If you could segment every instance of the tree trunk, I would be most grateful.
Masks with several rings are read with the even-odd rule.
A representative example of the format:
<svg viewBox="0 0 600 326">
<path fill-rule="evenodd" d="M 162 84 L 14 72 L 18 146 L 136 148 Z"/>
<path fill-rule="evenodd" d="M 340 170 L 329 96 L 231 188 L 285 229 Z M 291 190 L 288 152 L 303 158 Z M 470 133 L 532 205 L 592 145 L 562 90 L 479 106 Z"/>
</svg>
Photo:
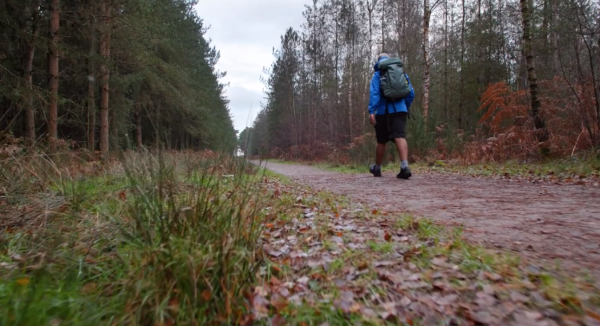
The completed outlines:
<svg viewBox="0 0 600 326">
<path fill-rule="evenodd" d="M 466 20 L 466 5 L 465 0 L 462 0 L 462 9 L 461 32 L 461 39 L 460 62 L 460 73 L 459 96 L 458 111 L 459 109 L 458 116 L 458 128 L 461 129 L 462 127 L 462 116 L 464 97 L 464 68 L 465 46 Z"/>
<path fill-rule="evenodd" d="M 96 75 L 96 68 L 94 62 L 94 58 L 96 54 L 96 49 L 95 18 L 90 14 L 90 29 L 88 61 L 88 92 L 87 99 L 88 121 L 88 149 L 92 152 L 94 152 L 95 148 L 96 120 L 96 105 L 95 101 Z"/>
<path fill-rule="evenodd" d="M 49 90 L 50 96 L 48 110 L 47 126 L 48 130 L 48 140 L 51 152 L 55 152 L 57 148 L 57 126 L 58 104 L 59 71 L 59 48 L 58 50 L 60 21 L 59 6 L 59 0 L 51 0 L 50 7 L 50 17 L 49 26 L 51 42 L 50 43 L 50 50 L 48 62 L 49 82 Z"/>
<path fill-rule="evenodd" d="M 382 40 L 381 53 L 382 53 L 386 52 L 385 41 L 385 1 L 381 1 L 382 5 L 381 22 L 381 34 Z"/>
<path fill-rule="evenodd" d="M 445 121 L 448 122 L 449 120 L 449 114 L 448 91 L 448 49 L 449 45 L 448 38 L 448 0 L 445 0 L 444 5 L 445 5 L 444 10 L 444 73 L 444 84 L 443 88 L 444 104 L 444 109 Z"/>
<path fill-rule="evenodd" d="M 136 115 L 136 146 L 138 150 L 141 150 L 143 146 L 142 139 L 142 117 L 141 113 L 138 112 Z"/>
<path fill-rule="evenodd" d="M 368 18 L 369 22 L 369 45 L 368 43 L 369 49 L 369 60 L 373 59 L 373 50 L 372 52 L 373 44 L 373 34 L 372 27 L 373 29 L 372 16 L 373 12 L 377 0 L 373 0 L 372 2 L 367 1 Z"/>
<path fill-rule="evenodd" d="M 423 22 L 424 26 L 423 31 L 423 46 L 424 68 L 423 100 L 423 117 L 427 120 L 429 113 L 429 102 L 430 80 L 429 52 L 429 36 L 430 18 L 431 12 L 429 4 L 429 0 L 424 0 L 424 9 Z"/>
<path fill-rule="evenodd" d="M 541 119 L 540 114 L 541 103 L 538 97 L 538 89 L 532 45 L 531 35 L 530 16 L 528 5 L 528 0 L 520 0 L 521 6 L 523 30 L 523 52 L 526 58 L 527 71 L 531 102 L 531 109 L 530 113 L 534 121 L 535 128 L 538 141 L 543 142 L 548 140 L 548 136 L 545 124 L 545 122 Z"/>
<path fill-rule="evenodd" d="M 33 102 L 33 77 L 32 73 L 33 67 L 33 62 L 36 46 L 35 48 L 34 41 L 39 33 L 38 23 L 39 19 L 39 7 L 34 4 L 31 11 L 32 23 L 31 36 L 26 43 L 26 55 L 25 60 L 23 63 L 23 76 L 26 83 L 27 93 L 25 97 L 24 107 L 26 116 L 26 138 L 30 146 L 34 145 L 36 140 L 35 125 L 35 108 Z"/>
<path fill-rule="evenodd" d="M 100 107 L 101 111 L 100 120 L 101 127 L 100 134 L 100 148 L 104 158 L 108 157 L 109 147 L 109 90 L 109 81 L 110 75 L 108 67 L 110 56 L 111 45 L 110 44 L 111 39 L 110 26 L 111 21 L 110 14 L 110 6 L 106 0 L 101 3 L 102 25 L 102 33 L 100 46 L 100 50 L 102 58 L 102 64 L 100 65 L 101 89 Z"/>
</svg>

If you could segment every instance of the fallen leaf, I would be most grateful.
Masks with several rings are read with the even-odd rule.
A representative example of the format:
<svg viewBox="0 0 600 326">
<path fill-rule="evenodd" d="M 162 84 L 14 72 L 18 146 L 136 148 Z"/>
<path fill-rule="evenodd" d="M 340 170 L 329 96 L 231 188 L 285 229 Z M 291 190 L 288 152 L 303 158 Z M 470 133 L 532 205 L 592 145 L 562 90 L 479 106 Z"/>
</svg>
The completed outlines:
<svg viewBox="0 0 600 326">
<path fill-rule="evenodd" d="M 432 259 L 431 263 L 434 265 L 441 267 L 443 267 L 447 266 L 446 259 L 446 258 L 441 257 L 437 257 L 433 259 Z"/>
<path fill-rule="evenodd" d="M 488 307 L 492 306 L 496 303 L 496 299 L 491 295 L 488 294 L 484 292 L 479 292 L 477 293 L 476 294 L 476 303 L 481 307 Z"/>
<path fill-rule="evenodd" d="M 448 305 L 454 302 L 458 299 L 458 295 L 454 294 L 452 294 L 443 297 L 435 301 L 440 305 L 444 305 L 442 306 Z"/>
<path fill-rule="evenodd" d="M 368 262 L 364 261 L 362 261 L 357 265 L 359 266 L 357 266 L 359 270 L 363 270 L 368 268 L 369 266 Z"/>
<path fill-rule="evenodd" d="M 91 282 L 84 285 L 81 290 L 81 293 L 85 295 L 88 295 L 93 293 L 96 292 L 97 286 L 97 284 L 92 282 Z"/>
<path fill-rule="evenodd" d="M 284 317 L 280 315 L 275 315 L 271 320 L 271 326 L 282 326 L 287 324 L 287 323 Z"/>
<path fill-rule="evenodd" d="M 409 306 L 412 302 L 413 301 L 409 298 L 405 296 L 401 299 L 400 304 L 405 307 Z"/>
<path fill-rule="evenodd" d="M 266 316 L 268 312 L 268 309 L 269 301 L 267 300 L 262 296 L 256 293 L 252 299 L 252 306 L 254 310 L 255 317 L 258 319 L 262 318 Z"/>
<path fill-rule="evenodd" d="M 373 263 L 373 265 L 376 267 L 389 267 L 397 264 L 397 262 L 389 261 L 378 261 Z"/>
<path fill-rule="evenodd" d="M 211 293 L 208 289 L 204 289 L 206 290 L 203 290 L 201 295 L 204 300 L 204 301 L 208 301 L 210 300 L 212 296 L 211 297 Z"/>
<path fill-rule="evenodd" d="M 308 260 L 307 265 L 311 268 L 315 268 L 319 267 L 323 265 L 323 261 L 315 260 Z"/>
<path fill-rule="evenodd" d="M 480 311 L 470 315 L 471 319 L 479 323 L 486 324 L 490 324 L 494 323 L 495 319 L 489 312 L 485 311 Z"/>
<path fill-rule="evenodd" d="M 338 236 L 335 236 L 331 237 L 331 240 L 336 243 L 341 244 L 345 243 L 344 242 L 343 238 L 342 238 Z"/>
<path fill-rule="evenodd" d="M 308 285 L 309 279 L 307 276 L 304 276 L 302 277 L 301 278 L 297 280 L 297 283 L 306 285 L 307 283 Z"/>
<path fill-rule="evenodd" d="M 178 311 L 179 309 L 179 303 L 177 297 L 172 297 L 169 301 L 168 305 L 170 309 L 172 309 L 174 311 Z"/>
<path fill-rule="evenodd" d="M 487 273 L 486 271 L 485 275 L 487 279 L 491 280 L 496 282 L 502 280 L 502 278 L 499 274 L 493 273 Z"/>
<path fill-rule="evenodd" d="M 589 309 L 585 309 L 585 311 L 586 315 L 598 321 L 600 321 L 600 313 L 598 313 Z"/>
<path fill-rule="evenodd" d="M 493 286 L 489 285 L 491 284 L 487 284 L 483 286 L 483 292 L 489 295 L 494 295 L 495 292 Z"/>
<path fill-rule="evenodd" d="M 342 312 L 347 313 L 351 313 L 355 312 L 360 311 L 360 304 L 356 303 L 354 300 L 354 295 L 352 292 L 348 291 L 343 291 L 338 299 L 334 300 L 334 306 L 342 311 Z"/>
<path fill-rule="evenodd" d="M 389 242 L 391 241 L 392 237 L 389 233 L 386 232 L 384 236 L 384 239 Z"/>
<path fill-rule="evenodd" d="M 275 265 L 271 265 L 270 269 L 272 274 L 275 275 L 280 275 L 282 270 L 281 269 L 279 266 Z"/>
<path fill-rule="evenodd" d="M 275 308 L 278 313 L 281 313 L 288 306 L 288 302 L 286 298 L 280 294 L 278 293 L 274 293 L 271 298 L 270 303 L 271 306 Z"/>
<path fill-rule="evenodd" d="M 30 283 L 30 279 L 28 278 L 21 278 L 17 280 L 16 283 L 21 286 L 25 286 L 29 284 Z"/>
<path fill-rule="evenodd" d="M 527 302 L 529 302 L 529 298 L 518 292 L 514 291 L 513 290 L 510 294 L 510 297 L 512 301 L 524 303 Z"/>
</svg>

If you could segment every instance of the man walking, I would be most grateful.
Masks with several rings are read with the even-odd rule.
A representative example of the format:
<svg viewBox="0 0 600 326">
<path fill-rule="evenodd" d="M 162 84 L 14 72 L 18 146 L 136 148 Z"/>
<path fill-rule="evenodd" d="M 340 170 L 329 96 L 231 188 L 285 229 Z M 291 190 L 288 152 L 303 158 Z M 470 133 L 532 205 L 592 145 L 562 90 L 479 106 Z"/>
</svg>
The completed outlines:
<svg viewBox="0 0 600 326">
<path fill-rule="evenodd" d="M 408 165 L 408 145 L 406 139 L 405 129 L 410 107 L 414 99 L 414 90 L 407 75 L 403 72 L 400 58 L 391 58 L 387 53 L 383 53 L 378 56 L 378 61 L 374 67 L 374 72 L 370 87 L 369 111 L 371 124 L 375 127 L 377 143 L 375 164 L 371 165 L 369 170 L 376 177 L 381 177 L 381 167 L 386 145 L 389 141 L 393 141 L 397 148 L 401 161 L 401 168 L 396 178 L 403 179 L 409 179 L 412 174 Z"/>
</svg>

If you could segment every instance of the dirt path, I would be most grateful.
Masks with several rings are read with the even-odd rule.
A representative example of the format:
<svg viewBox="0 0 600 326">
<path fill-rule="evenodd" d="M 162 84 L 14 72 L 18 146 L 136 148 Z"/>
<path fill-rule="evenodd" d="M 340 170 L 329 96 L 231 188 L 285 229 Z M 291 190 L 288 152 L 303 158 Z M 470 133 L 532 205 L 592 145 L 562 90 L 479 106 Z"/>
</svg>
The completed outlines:
<svg viewBox="0 0 600 326">
<path fill-rule="evenodd" d="M 321 170 L 309 166 L 282 164 L 267 162 L 267 168 L 317 190 L 324 190 L 372 205 L 386 212 L 407 212 L 419 216 L 430 217 L 442 224 L 452 226 L 463 226 L 466 237 L 487 247 L 514 251 L 538 263 L 555 265 L 558 261 L 560 268 L 572 271 L 587 269 L 600 280 L 600 189 L 587 186 L 519 183 L 514 181 L 435 173 L 422 175 L 416 174 L 409 181 L 397 180 L 392 173 L 384 173 L 382 178 L 375 178 L 368 174 L 347 174 Z"/>
</svg>

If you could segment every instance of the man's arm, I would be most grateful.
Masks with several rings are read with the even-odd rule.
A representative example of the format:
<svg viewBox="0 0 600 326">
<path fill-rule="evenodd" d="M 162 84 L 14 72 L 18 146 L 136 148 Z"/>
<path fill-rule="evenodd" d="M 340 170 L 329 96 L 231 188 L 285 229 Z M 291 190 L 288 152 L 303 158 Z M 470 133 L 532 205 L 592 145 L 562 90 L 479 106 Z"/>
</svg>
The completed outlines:
<svg viewBox="0 0 600 326">
<path fill-rule="evenodd" d="M 409 79 L 408 75 L 405 74 L 406 78 L 409 83 L 411 91 L 409 95 L 405 98 L 405 103 L 408 109 L 410 107 L 414 99 L 415 95 L 415 93 L 412 84 Z"/>
<path fill-rule="evenodd" d="M 380 93 L 380 85 L 379 74 L 374 72 L 373 77 L 370 86 L 370 95 L 369 106 L 368 108 L 369 114 L 374 114 L 376 113 L 378 102 L 379 104 L 381 94 Z"/>
</svg>

